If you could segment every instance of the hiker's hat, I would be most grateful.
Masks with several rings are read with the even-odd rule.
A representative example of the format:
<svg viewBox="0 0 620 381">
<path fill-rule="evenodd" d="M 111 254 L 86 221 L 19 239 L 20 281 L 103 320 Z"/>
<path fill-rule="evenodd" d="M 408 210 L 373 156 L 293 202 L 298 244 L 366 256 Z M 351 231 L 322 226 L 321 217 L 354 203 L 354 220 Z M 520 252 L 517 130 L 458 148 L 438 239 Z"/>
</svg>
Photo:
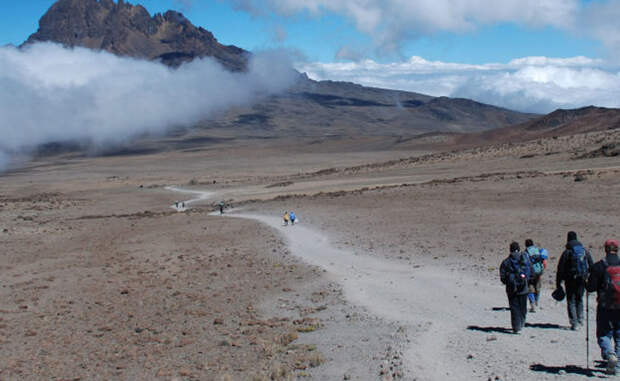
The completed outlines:
<svg viewBox="0 0 620 381">
<path fill-rule="evenodd" d="M 560 301 L 564 300 L 565 296 L 566 296 L 564 291 L 562 287 L 558 287 L 557 289 L 552 292 L 552 296 L 556 301 Z"/>
<path fill-rule="evenodd" d="M 607 250 L 608 248 L 613 251 L 614 249 L 617 251 L 619 246 L 620 246 L 617 240 L 613 239 L 610 239 L 606 240 L 604 245 Z"/>
</svg>

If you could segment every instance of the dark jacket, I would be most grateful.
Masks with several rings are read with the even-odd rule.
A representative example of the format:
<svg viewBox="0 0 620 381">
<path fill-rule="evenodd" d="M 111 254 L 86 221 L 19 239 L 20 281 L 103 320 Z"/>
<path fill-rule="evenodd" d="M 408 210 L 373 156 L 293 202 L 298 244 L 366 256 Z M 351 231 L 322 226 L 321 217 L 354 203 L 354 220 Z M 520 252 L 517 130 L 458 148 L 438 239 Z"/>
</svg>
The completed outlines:
<svg viewBox="0 0 620 381">
<path fill-rule="evenodd" d="M 569 282 L 573 281 L 570 275 L 570 259 L 571 251 L 574 246 L 579 245 L 584 246 L 577 240 L 571 240 L 566 244 L 566 248 L 562 254 L 558 263 L 556 275 L 556 288 L 560 287 L 562 281 Z M 594 263 L 590 253 L 586 248 L 586 258 L 588 265 L 588 269 L 591 269 Z"/>
<path fill-rule="evenodd" d="M 502 283 L 506 285 L 506 292 L 508 296 L 521 295 L 525 295 L 529 292 L 527 285 L 532 273 L 530 262 L 524 254 L 518 251 L 514 251 L 500 264 L 500 279 Z M 526 286 L 522 287 L 517 286 L 524 280 Z"/>
<path fill-rule="evenodd" d="M 609 308 L 613 307 L 618 308 L 618 306 L 612 306 L 610 300 L 611 295 L 607 289 L 607 281 L 606 272 L 608 265 L 616 266 L 620 266 L 620 257 L 616 254 L 607 254 L 605 258 L 595 263 L 592 267 L 586 285 L 587 292 L 597 292 L 597 301 L 599 305 L 604 308 Z"/>
</svg>

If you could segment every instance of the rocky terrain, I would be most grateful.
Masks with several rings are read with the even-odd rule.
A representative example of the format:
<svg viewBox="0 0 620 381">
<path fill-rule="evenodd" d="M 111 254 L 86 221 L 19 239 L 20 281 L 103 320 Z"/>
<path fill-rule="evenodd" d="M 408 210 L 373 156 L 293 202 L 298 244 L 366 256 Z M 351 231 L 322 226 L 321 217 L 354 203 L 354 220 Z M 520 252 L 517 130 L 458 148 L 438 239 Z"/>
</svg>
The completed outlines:
<svg viewBox="0 0 620 381">
<path fill-rule="evenodd" d="M 603 373 L 594 360 L 589 372 L 583 364 L 583 351 L 562 350 L 583 343 L 583 335 L 566 330 L 565 307 L 549 299 L 555 266 L 568 230 L 575 230 L 599 259 L 603 240 L 618 233 L 618 157 L 610 155 L 581 156 L 619 142 L 618 129 L 560 138 L 428 154 L 420 151 L 351 152 L 332 142 L 318 143 L 307 154 L 300 146 L 232 145 L 206 151 L 91 158 L 45 158 L 21 170 L 3 175 L 0 191 L 0 242 L 2 250 L 0 302 L 1 379 L 257 379 L 463 379 L 513 379 L 517 377 L 578 379 Z M 509 322 L 496 270 L 510 241 L 531 238 L 551 252 L 550 269 L 545 276 L 543 309 L 530 317 L 525 337 L 508 335 Z M 296 210 L 302 225 L 286 228 L 238 218 L 225 218 L 209 215 L 220 198 L 235 206 L 225 213 L 253 213 L 278 221 L 283 210 Z M 195 204 L 186 212 L 178 213 L 169 206 L 186 196 L 165 189 L 164 184 L 215 192 L 214 198 Z M 344 257 L 351 266 L 340 268 L 337 260 L 322 262 L 313 255 L 332 251 Z M 436 291 L 452 273 L 459 290 Z M 594 341 L 589 356 L 599 361 Z M 454 310 L 446 310 L 456 295 Z M 364 279 L 374 280 L 368 290 Z"/>
<path fill-rule="evenodd" d="M 46 14 L 40 19 L 38 31 L 30 36 L 24 44 L 29 44 L 41 41 L 51 41 L 60 43 L 66 46 L 80 46 L 100 50 L 106 50 L 115 54 L 160 61 L 168 66 L 176 66 L 200 57 L 213 57 L 225 67 L 233 71 L 245 70 L 249 52 L 235 46 L 220 44 L 210 32 L 200 27 L 196 27 L 179 12 L 171 11 L 153 16 L 141 5 L 133 5 L 122 0 L 116 2 L 112 0 L 60 0 L 53 4 Z"/>
</svg>

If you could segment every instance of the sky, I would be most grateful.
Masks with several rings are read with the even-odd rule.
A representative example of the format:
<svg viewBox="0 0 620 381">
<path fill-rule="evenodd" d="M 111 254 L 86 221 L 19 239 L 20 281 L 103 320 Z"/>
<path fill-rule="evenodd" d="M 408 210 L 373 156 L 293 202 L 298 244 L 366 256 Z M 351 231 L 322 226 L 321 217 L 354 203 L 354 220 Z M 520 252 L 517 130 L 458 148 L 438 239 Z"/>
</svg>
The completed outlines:
<svg viewBox="0 0 620 381">
<path fill-rule="evenodd" d="M 577 108 L 587 106 L 620 107 L 620 0 L 143 0 L 139 2 L 152 14 L 170 9 L 181 11 L 191 22 L 212 32 L 221 43 L 235 45 L 258 54 L 249 73 L 228 74 L 214 60 L 204 59 L 172 71 L 157 63 L 117 57 L 107 53 L 65 48 L 52 44 L 40 44 L 24 50 L 15 49 L 37 29 L 39 19 L 55 1 L 51 0 L 0 0 L 0 131 L 0 171 L 14 154 L 46 142 L 73 138 L 99 146 L 117 144 L 144 133 L 163 133 L 171 127 L 194 122 L 214 112 L 241 103 L 252 103 L 258 95 L 281 91 L 292 83 L 291 66 L 317 80 L 342 80 L 370 86 L 411 91 L 436 96 L 463 97 L 524 112 L 547 113 L 559 108 Z M 187 95 L 179 104 L 178 93 Z"/>
<path fill-rule="evenodd" d="M 592 105 L 620 108 L 620 0 L 278 0 L 130 0 L 132 4 L 141 3 L 152 14 L 170 9 L 179 10 L 195 24 L 212 31 L 221 43 L 236 45 L 250 51 L 285 48 L 294 55 L 295 67 L 317 80 L 343 80 L 371 86 L 419 92 L 435 96 L 467 97 L 483 102 L 527 112 L 546 113 L 558 108 L 574 108 Z M 21 43 L 38 27 L 38 20 L 52 4 L 54 0 L 1 1 L 3 10 L 0 14 L 0 45 Z"/>
</svg>

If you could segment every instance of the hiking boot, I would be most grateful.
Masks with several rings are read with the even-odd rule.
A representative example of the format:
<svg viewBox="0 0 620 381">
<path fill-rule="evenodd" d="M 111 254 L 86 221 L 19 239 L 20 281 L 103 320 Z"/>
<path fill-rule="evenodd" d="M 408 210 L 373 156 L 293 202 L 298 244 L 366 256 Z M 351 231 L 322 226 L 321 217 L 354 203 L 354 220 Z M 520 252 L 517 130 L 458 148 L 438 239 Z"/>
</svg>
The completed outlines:
<svg viewBox="0 0 620 381">
<path fill-rule="evenodd" d="M 534 305 L 532 305 L 529 310 L 530 313 L 535 313 L 536 311 L 536 309 Z"/>
<path fill-rule="evenodd" d="M 612 375 L 616 374 L 616 364 L 618 363 L 618 359 L 616 355 L 612 353 L 607 356 L 607 364 L 606 373 L 610 375 Z"/>
</svg>

